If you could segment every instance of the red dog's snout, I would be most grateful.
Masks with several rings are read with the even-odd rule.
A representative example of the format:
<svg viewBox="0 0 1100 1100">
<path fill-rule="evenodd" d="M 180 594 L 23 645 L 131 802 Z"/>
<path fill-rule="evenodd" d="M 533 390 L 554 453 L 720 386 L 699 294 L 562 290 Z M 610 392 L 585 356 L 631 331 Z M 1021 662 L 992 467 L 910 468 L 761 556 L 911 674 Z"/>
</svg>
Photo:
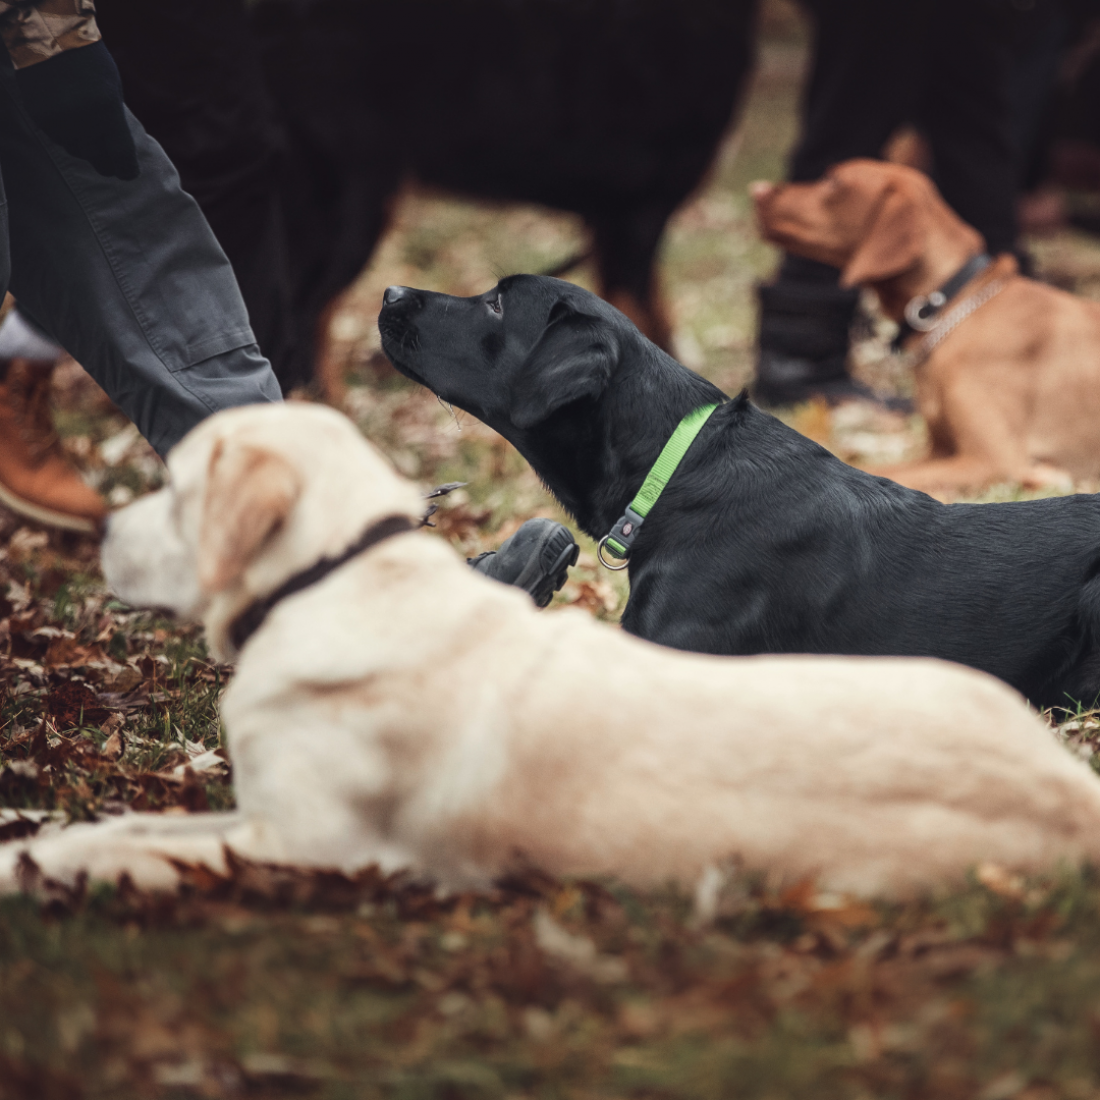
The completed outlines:
<svg viewBox="0 0 1100 1100">
<path fill-rule="evenodd" d="M 749 193 L 753 200 L 758 203 L 764 200 L 772 194 L 777 189 L 778 185 L 770 181 L 762 180 L 758 180 L 750 183 L 748 187 Z"/>
</svg>

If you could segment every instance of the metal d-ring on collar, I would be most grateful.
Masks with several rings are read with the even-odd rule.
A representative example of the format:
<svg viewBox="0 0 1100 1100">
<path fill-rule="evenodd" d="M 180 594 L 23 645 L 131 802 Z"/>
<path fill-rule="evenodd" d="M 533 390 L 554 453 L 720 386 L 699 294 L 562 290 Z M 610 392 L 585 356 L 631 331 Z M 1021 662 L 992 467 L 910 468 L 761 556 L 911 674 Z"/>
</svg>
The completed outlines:
<svg viewBox="0 0 1100 1100">
<path fill-rule="evenodd" d="M 609 533 L 602 538 L 597 547 L 597 555 L 602 565 L 613 571 L 620 571 L 627 568 L 631 548 L 648 514 L 675 472 L 681 460 L 704 425 L 719 405 L 715 403 L 698 408 L 687 414 L 679 423 L 647 475 L 640 489 Z M 604 550 L 623 562 L 617 565 L 609 562 L 604 555 Z"/>
<path fill-rule="evenodd" d="M 628 557 L 630 548 L 638 531 L 642 526 L 645 517 L 639 515 L 628 505 L 623 515 L 609 534 L 604 536 L 597 545 L 597 556 L 601 564 L 606 568 L 612 571 L 621 571 L 627 568 L 629 564 Z M 625 542 L 625 554 L 619 556 L 610 546 L 610 541 L 613 535 L 617 535 L 617 541 L 621 544 Z M 604 558 L 604 550 L 605 546 L 617 557 L 622 557 L 621 564 L 613 564 Z"/>
<path fill-rule="evenodd" d="M 909 300 L 904 309 L 905 324 L 910 331 L 928 332 L 937 324 L 940 312 L 950 299 L 992 262 L 990 255 L 983 252 L 970 257 L 956 273 L 937 289 L 926 295 L 918 295 Z M 909 333 L 903 325 L 896 342 L 900 342 Z"/>
</svg>

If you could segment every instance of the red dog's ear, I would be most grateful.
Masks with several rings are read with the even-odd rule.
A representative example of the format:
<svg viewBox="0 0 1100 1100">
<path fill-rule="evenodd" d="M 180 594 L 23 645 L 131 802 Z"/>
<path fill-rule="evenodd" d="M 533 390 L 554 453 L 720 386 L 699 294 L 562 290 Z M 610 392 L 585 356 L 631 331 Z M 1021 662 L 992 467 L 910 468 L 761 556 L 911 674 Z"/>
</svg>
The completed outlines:
<svg viewBox="0 0 1100 1100">
<path fill-rule="evenodd" d="M 300 476 L 287 461 L 275 453 L 253 446 L 219 442 L 211 455 L 201 523 L 198 551 L 198 570 L 200 585 L 208 595 L 223 591 L 239 578 L 263 545 L 285 522 L 301 490 Z"/>
<path fill-rule="evenodd" d="M 842 287 L 852 287 L 867 283 L 875 283 L 898 275 L 912 267 L 919 259 L 926 232 L 926 214 L 923 204 L 910 186 L 900 181 L 891 181 L 884 190 L 877 208 L 872 215 L 863 239 L 843 270 L 840 282 Z"/>
</svg>

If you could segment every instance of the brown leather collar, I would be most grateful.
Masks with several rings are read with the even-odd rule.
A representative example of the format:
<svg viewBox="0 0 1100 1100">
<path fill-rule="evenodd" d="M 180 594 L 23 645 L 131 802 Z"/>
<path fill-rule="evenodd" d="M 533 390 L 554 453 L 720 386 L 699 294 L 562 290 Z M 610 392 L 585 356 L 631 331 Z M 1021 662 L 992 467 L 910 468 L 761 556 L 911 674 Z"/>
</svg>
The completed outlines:
<svg viewBox="0 0 1100 1100">
<path fill-rule="evenodd" d="M 392 515 L 370 525 L 359 538 L 338 556 L 322 558 L 312 566 L 293 575 L 272 593 L 251 603 L 230 624 L 229 639 L 238 652 L 260 626 L 278 602 L 318 582 L 354 557 L 362 553 L 379 542 L 396 535 L 419 529 L 423 524 L 403 515 Z"/>
<path fill-rule="evenodd" d="M 899 349 L 907 338 L 917 332 L 928 332 L 935 326 L 943 309 L 966 285 L 980 274 L 993 262 L 991 256 L 984 251 L 973 255 L 942 285 L 927 295 L 917 295 L 906 304 L 904 316 L 893 342 L 894 349 Z"/>
</svg>

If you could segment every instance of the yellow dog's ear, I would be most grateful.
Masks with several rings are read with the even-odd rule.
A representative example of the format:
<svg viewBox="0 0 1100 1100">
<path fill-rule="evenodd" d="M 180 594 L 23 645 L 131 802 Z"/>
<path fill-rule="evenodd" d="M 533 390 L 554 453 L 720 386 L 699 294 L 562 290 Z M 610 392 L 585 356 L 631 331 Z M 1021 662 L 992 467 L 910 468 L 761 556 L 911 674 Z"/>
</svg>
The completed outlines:
<svg viewBox="0 0 1100 1100">
<path fill-rule="evenodd" d="M 843 270 L 840 283 L 844 287 L 853 287 L 867 283 L 875 283 L 898 275 L 912 267 L 919 260 L 927 226 L 924 204 L 908 181 L 891 181 L 884 190 L 877 206 L 873 212 L 863 238 Z"/>
<path fill-rule="evenodd" d="M 281 456 L 258 447 L 219 441 L 211 454 L 202 514 L 198 552 L 198 573 L 200 585 L 206 594 L 222 592 L 239 578 L 267 540 L 274 535 L 286 520 L 301 491 L 301 480 L 294 468 Z"/>
</svg>

